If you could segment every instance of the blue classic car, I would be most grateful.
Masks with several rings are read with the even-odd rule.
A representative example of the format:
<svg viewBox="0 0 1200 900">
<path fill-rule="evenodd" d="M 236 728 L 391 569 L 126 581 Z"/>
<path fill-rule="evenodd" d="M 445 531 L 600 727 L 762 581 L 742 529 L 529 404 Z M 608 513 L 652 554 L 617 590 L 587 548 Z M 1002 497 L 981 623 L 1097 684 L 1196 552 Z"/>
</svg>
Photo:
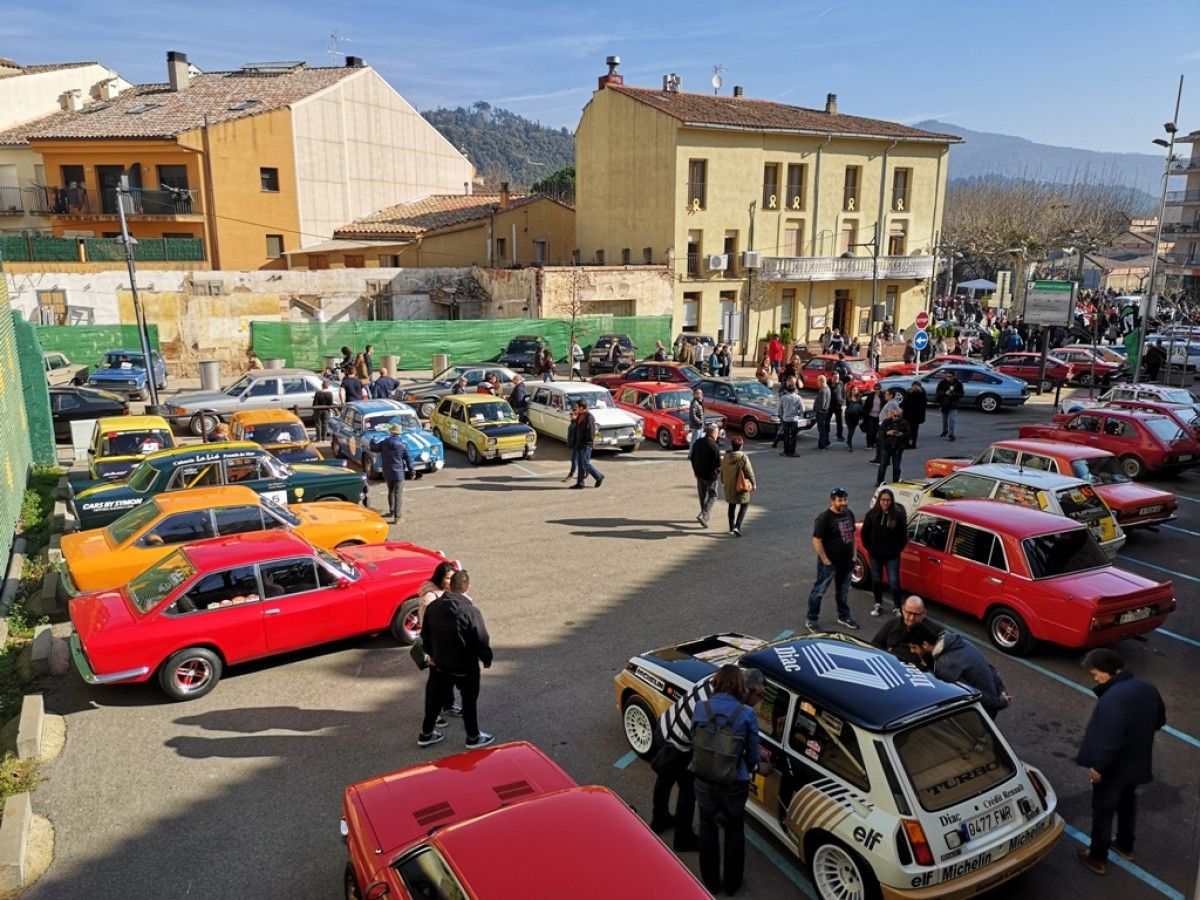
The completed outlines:
<svg viewBox="0 0 1200 900">
<path fill-rule="evenodd" d="M 1002 406 L 1015 407 L 1023 405 L 1029 399 L 1029 387 L 1023 380 L 1002 374 L 982 365 L 967 365 L 947 364 L 931 372 L 913 376 L 896 376 L 883 379 L 878 383 L 881 390 L 896 388 L 906 390 L 915 382 L 922 386 L 930 403 L 935 402 L 937 388 L 947 373 L 953 371 L 958 379 L 963 384 L 964 392 L 960 408 L 974 407 L 988 413 L 997 412 Z"/>
<path fill-rule="evenodd" d="M 414 466 L 418 472 L 434 472 L 444 467 L 444 446 L 440 439 L 424 430 L 414 409 L 407 404 L 395 400 L 377 399 L 351 402 L 344 407 L 340 416 L 330 421 L 332 451 L 335 458 L 344 457 L 355 460 L 370 477 L 381 477 L 381 459 L 378 453 L 372 454 L 368 448 L 372 442 L 388 436 L 388 426 L 395 423 L 405 428 L 401 436 L 409 450 Z"/>
<path fill-rule="evenodd" d="M 87 383 L 89 387 L 105 390 L 122 395 L 130 399 L 149 400 L 149 378 L 144 353 L 139 349 L 116 349 L 107 352 L 97 368 L 89 377 Z M 155 385 L 160 391 L 166 387 L 167 375 L 165 364 L 158 351 L 151 351 Z"/>
</svg>

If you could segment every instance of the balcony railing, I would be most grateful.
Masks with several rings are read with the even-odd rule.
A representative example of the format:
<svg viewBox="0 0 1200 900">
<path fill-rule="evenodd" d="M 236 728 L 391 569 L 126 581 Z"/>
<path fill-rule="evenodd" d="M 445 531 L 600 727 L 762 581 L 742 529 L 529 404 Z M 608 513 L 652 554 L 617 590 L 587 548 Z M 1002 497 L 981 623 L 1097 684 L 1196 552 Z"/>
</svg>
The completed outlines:
<svg viewBox="0 0 1200 900">
<path fill-rule="evenodd" d="M 199 199 L 185 190 L 177 191 L 145 190 L 133 189 L 128 196 L 126 211 L 130 217 L 157 217 L 172 218 L 203 215 Z M 46 189 L 49 210 L 53 215 L 68 216 L 117 216 L 119 191 L 115 188 L 108 188 L 100 192 L 99 200 L 84 187 L 51 187 Z"/>
<path fill-rule="evenodd" d="M 759 275 L 762 281 L 812 281 L 871 280 L 873 276 L 873 261 L 871 257 L 848 258 L 836 257 L 769 257 L 763 259 Z M 898 279 L 927 279 L 933 273 L 933 256 L 907 256 L 899 257 L 881 256 L 878 260 L 878 276 L 879 280 Z"/>
<path fill-rule="evenodd" d="M 1200 157 L 1183 159 L 1171 163 L 1169 169 L 1170 174 L 1186 174 L 1192 172 L 1200 172 Z"/>
<path fill-rule="evenodd" d="M 7 215 L 23 215 L 24 209 L 21 188 L 15 187 L 0 187 L 0 216 Z"/>
<path fill-rule="evenodd" d="M 1163 224 L 1163 234 L 1196 234 L 1200 233 L 1200 222 L 1194 222 L 1190 223 L 1182 222 L 1168 222 Z"/>
<path fill-rule="evenodd" d="M 1194 190 L 1174 191 L 1169 191 L 1166 195 L 1166 202 L 1172 204 L 1200 203 L 1200 189 L 1192 189 Z"/>
</svg>

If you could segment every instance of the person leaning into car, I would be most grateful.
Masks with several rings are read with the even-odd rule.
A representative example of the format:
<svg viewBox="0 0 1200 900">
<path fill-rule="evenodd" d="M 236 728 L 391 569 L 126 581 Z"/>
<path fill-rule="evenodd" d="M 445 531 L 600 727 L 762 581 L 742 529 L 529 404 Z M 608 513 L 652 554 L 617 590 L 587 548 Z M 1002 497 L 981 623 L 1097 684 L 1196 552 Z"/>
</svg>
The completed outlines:
<svg viewBox="0 0 1200 900">
<path fill-rule="evenodd" d="M 928 663 L 923 657 L 912 654 L 907 641 L 908 629 L 920 623 L 925 623 L 939 635 L 944 631 L 944 627 L 928 619 L 925 604 L 920 596 L 913 594 L 906 597 L 899 609 L 899 616 L 887 616 L 883 623 L 871 640 L 872 645 L 893 655 L 902 661 L 926 668 Z"/>
</svg>

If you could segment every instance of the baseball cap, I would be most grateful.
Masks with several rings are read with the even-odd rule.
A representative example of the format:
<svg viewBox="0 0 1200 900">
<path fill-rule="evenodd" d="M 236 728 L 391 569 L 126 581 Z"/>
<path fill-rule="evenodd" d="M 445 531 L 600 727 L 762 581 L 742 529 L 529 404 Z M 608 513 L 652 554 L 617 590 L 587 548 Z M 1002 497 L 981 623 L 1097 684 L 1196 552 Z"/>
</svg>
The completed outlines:
<svg viewBox="0 0 1200 900">
<path fill-rule="evenodd" d="M 836 487 L 831 490 L 830 497 L 833 498 L 848 498 L 848 493 L 844 488 Z"/>
</svg>

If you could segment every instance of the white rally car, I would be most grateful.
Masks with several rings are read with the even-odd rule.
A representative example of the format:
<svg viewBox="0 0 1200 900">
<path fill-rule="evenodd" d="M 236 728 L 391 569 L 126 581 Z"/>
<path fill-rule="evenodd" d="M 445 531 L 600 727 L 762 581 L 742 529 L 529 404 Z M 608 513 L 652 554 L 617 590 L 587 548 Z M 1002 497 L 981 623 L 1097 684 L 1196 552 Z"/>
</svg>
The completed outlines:
<svg viewBox="0 0 1200 900">
<path fill-rule="evenodd" d="M 616 698 L 628 742 L 645 759 L 656 754 L 661 738 L 656 727 L 659 714 L 725 662 L 761 670 L 768 691 L 755 708 L 762 744 L 774 769 L 769 776 L 754 776 L 747 811 L 810 867 L 817 895 L 828 900 L 878 896 L 924 900 L 973 896 L 1031 868 L 1050 851 L 1064 830 L 1055 792 L 1040 772 L 1020 760 L 979 704 L 977 691 L 941 681 L 847 634 L 817 634 L 772 643 L 729 632 L 636 655 L 616 677 Z"/>
<path fill-rule="evenodd" d="M 578 400 L 584 400 L 596 423 L 597 431 L 593 449 L 618 449 L 624 452 L 633 452 L 643 441 L 643 419 L 617 407 L 611 393 L 604 386 L 580 382 L 544 382 L 536 381 L 527 383 L 527 418 L 529 425 L 538 431 L 565 442 L 573 410 Z"/>
</svg>

